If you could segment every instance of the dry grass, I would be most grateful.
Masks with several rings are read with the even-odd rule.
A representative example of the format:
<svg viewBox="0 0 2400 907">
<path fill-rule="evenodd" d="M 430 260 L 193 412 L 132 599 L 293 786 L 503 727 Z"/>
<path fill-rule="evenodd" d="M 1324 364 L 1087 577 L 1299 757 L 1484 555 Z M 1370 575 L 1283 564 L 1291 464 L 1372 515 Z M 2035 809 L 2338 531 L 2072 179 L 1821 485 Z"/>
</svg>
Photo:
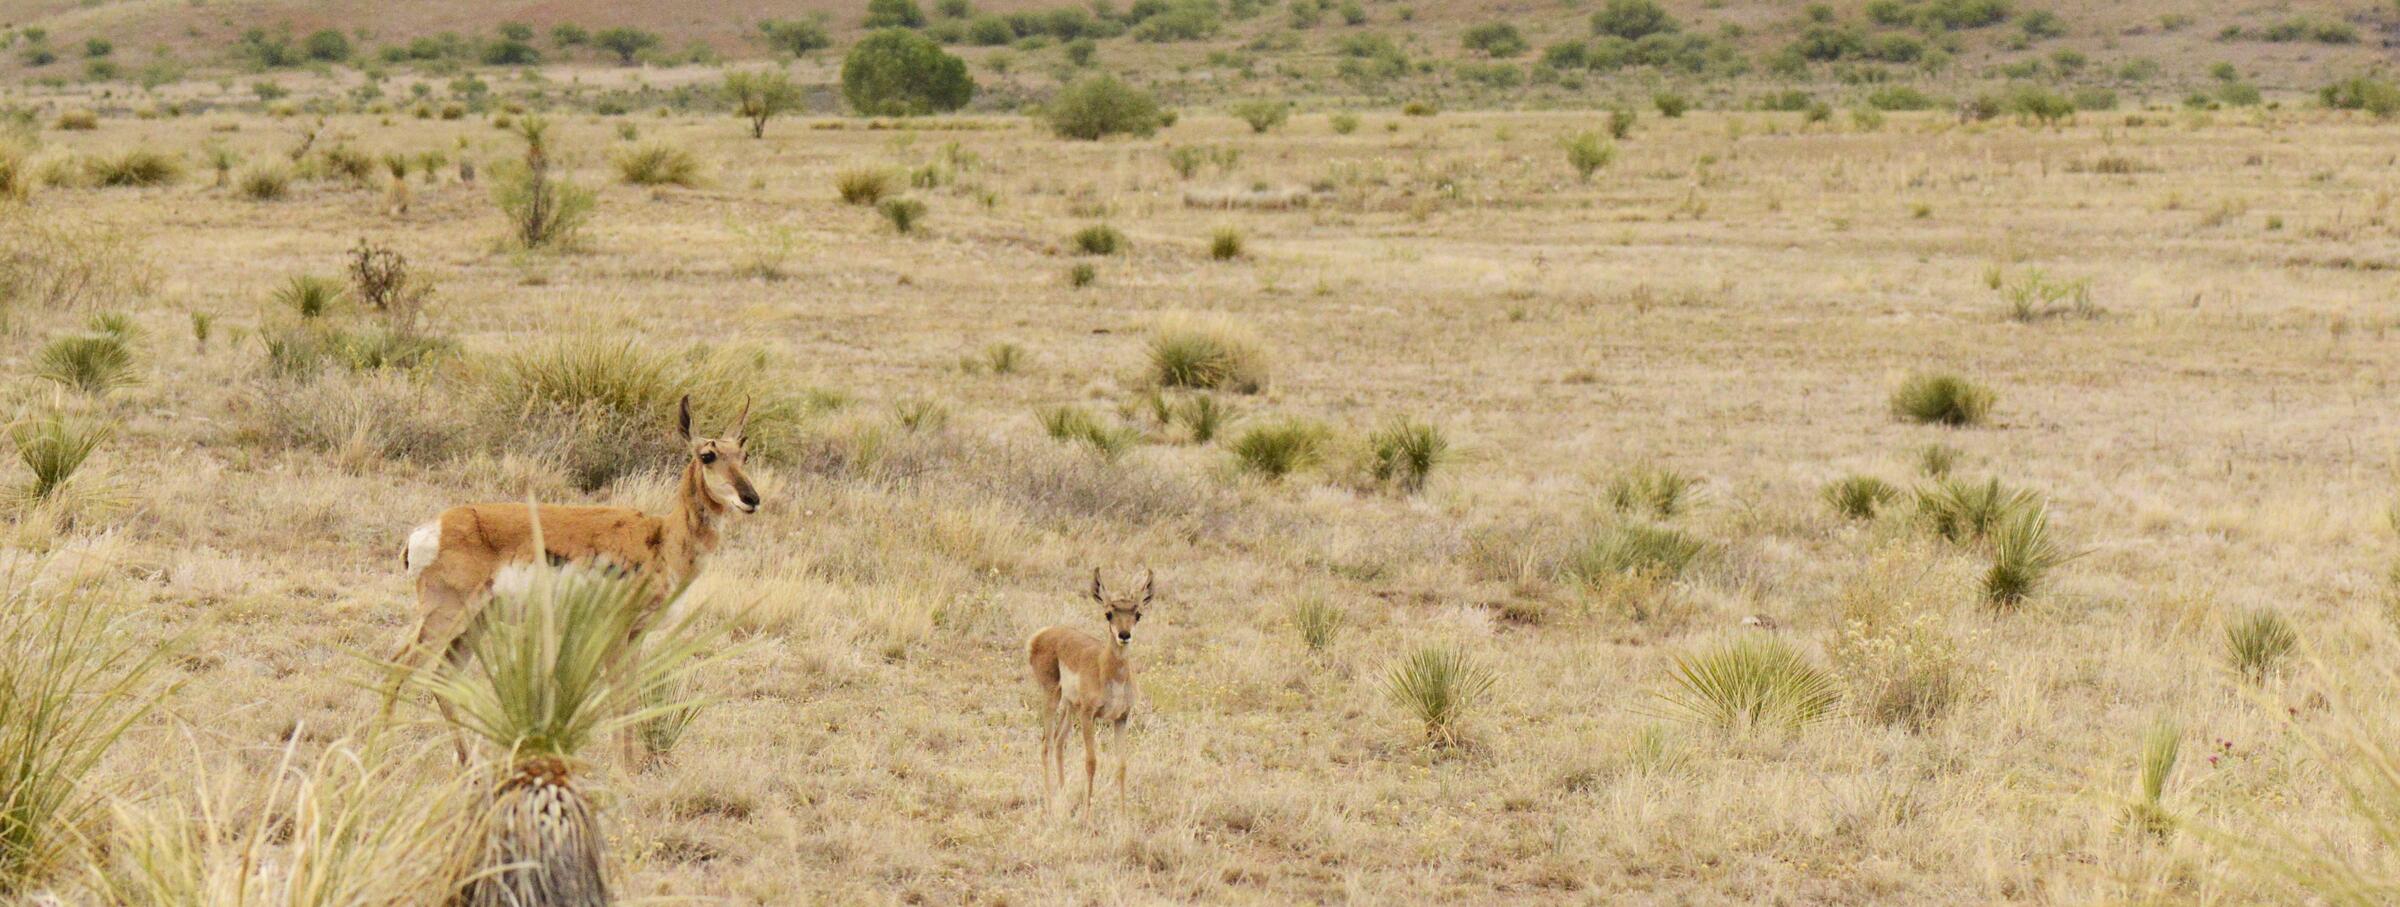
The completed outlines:
<svg viewBox="0 0 2400 907">
<path fill-rule="evenodd" d="M 695 388 L 708 426 L 757 393 L 752 466 L 767 507 L 733 520 L 694 593 L 751 642 L 689 678 L 702 709 L 662 763 L 640 771 L 593 753 L 623 895 L 745 902 L 2297 903 L 2314 890 L 2213 846 L 2193 822 L 2276 830 L 2389 878 L 2389 846 L 2346 804 L 2349 761 L 2317 763 L 2306 740 L 2365 692 L 2390 643 L 2372 601 L 2399 549 L 2384 520 L 2394 463 L 2374 377 L 2400 368 L 2388 306 L 2397 198 L 2388 124 L 2314 109 L 2091 113 L 2048 130 L 1897 111 L 1874 133 L 1777 112 L 1731 111 L 1645 118 L 1587 185 L 1561 160 L 1561 140 L 1600 124 L 1588 113 L 1394 115 L 1388 103 L 1340 136 L 1306 108 L 1269 133 L 1196 109 L 1153 139 L 1071 143 L 998 113 L 883 125 L 810 117 L 761 142 L 723 114 L 638 115 L 642 138 L 691 149 L 730 185 L 692 193 L 622 186 L 606 158 L 619 117 L 557 116 L 558 170 L 598 195 L 577 254 L 497 252 L 490 166 L 524 150 L 485 121 L 335 113 L 328 128 L 361 149 L 454 155 L 396 219 L 367 190 L 303 181 L 272 205 L 194 181 L 147 189 L 48 188 L 0 213 L 14 414 L 65 411 L 114 428 L 92 457 L 126 505 L 107 518 L 10 523 L 0 566 L 84 552 L 136 640 L 186 639 L 160 668 L 177 692 L 118 742 L 92 776 L 148 820 L 184 817 L 192 773 L 258 794 L 366 738 L 380 702 L 361 684 L 407 629 L 409 589 L 396 555 L 408 528 L 456 502 L 524 500 L 661 506 L 671 492 L 673 394 Z M 1019 647 L 1034 627 L 1092 622 L 1079 577 L 1156 566 L 1160 598 L 1135 645 L 1143 661 L 1124 816 L 1043 822 Z M 442 289 L 425 320 L 456 345 L 424 366 L 270 377 L 262 337 L 295 317 L 267 302 L 288 274 L 336 274 L 361 236 L 400 251 Z M 2015 610 L 1982 607 L 1993 546 L 1961 518 L 1955 543 L 1932 540 L 1903 497 L 1854 522 L 1820 496 L 1845 474 L 1923 488 L 1919 451 L 1943 442 L 1962 477 L 2035 492 L 2079 560 L 2047 572 Z M 1739 633 L 1772 638 L 1836 684 L 1843 705 L 1731 736 L 1659 712 L 1677 668 Z M 1207 443 L 1142 411 L 1161 312 L 1199 312 L 1243 327 L 1270 365 L 1255 395 L 1165 389 L 1173 400 L 1237 401 L 1242 417 Z M 43 135 L 45 159 L 150 147 L 188 158 L 214 137 L 255 165 L 286 159 L 302 121 L 223 110 Z M 30 379 L 41 345 L 84 328 L 90 311 L 123 312 L 138 328 L 141 383 L 89 398 Z M 1427 645 L 1467 653 L 1493 684 L 1457 727 L 1472 746 L 1425 748 L 1422 717 L 1386 697 L 1390 670 Z M 842 169 L 922 167 L 952 141 L 989 164 L 926 190 L 935 228 L 903 240 L 834 195 Z M 1192 209 L 1158 148 L 1239 149 L 1227 186 L 1321 186 L 1305 209 Z M 1414 495 L 1370 493 L 1374 433 L 1403 414 L 1473 445 Z M 1887 399 L 1906 374 L 1968 375 L 2003 398 L 1973 430 L 1894 420 Z M 2009 325 L 1984 273 L 2087 277 L 2108 318 Z M 2179 830 L 2165 838 L 2125 832 L 2145 730 L 2162 714 L 2187 729 L 2158 799 Z M 1243 472 L 1230 442 L 1290 418 L 1329 430 L 1321 461 L 1270 484 Z M 2231 669 L 2225 616 L 2273 605 L 2305 638 L 2260 685 Z M 1030 414 L 1068 402 L 1155 439 L 1114 462 L 1045 438 Z M 1707 480 L 1700 506 L 1613 513 L 1609 480 L 1646 461 Z M 781 280 L 743 278 L 741 230 L 783 224 Z M 1066 238 L 1104 220 L 1134 238 L 1116 256 L 1080 257 Z M 1203 255 L 1212 228 L 1238 222 L 1251 254 L 1230 266 Z M 2068 171 L 2107 154 L 2145 162 L 2135 175 Z M 2251 213 L 2212 229 L 2199 216 L 2237 197 Z M 214 316 L 205 352 L 182 333 L 195 313 Z M 549 363 L 558 344 L 596 336 L 591 354 Z M 363 334 L 367 315 L 335 308 L 328 325 Z M 825 412 L 804 387 L 857 401 Z"/>
</svg>

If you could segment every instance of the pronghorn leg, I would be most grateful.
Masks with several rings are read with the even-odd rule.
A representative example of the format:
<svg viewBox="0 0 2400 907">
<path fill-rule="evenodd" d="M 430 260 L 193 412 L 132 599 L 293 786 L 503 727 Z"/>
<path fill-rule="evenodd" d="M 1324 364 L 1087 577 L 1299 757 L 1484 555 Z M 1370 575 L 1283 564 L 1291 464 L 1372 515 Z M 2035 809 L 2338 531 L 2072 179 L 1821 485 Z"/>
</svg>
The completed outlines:
<svg viewBox="0 0 2400 907">
<path fill-rule="evenodd" d="M 454 750 L 459 763 L 464 766 L 469 760 L 469 753 L 466 739 L 450 703 L 439 695 L 431 697 L 450 732 L 453 739 Z M 443 660 L 447 669 L 454 671 L 463 670 L 465 662 L 471 653 L 465 635 L 453 638 L 444 654 Z"/>
<path fill-rule="evenodd" d="M 1092 804 L 1098 759 L 1095 747 L 1095 715 L 1079 714 L 1078 718 L 1084 750 L 1084 763 L 1086 778 L 1086 786 L 1082 803 L 1087 810 Z"/>
<path fill-rule="evenodd" d="M 1065 768 L 1071 724 L 1071 715 L 1066 709 L 1056 709 L 1046 733 L 1049 758 L 1046 768 L 1046 778 L 1051 779 L 1048 786 L 1046 807 L 1055 809 L 1059 796 L 1063 793 L 1066 781 Z"/>
<path fill-rule="evenodd" d="M 1055 740 L 1056 736 L 1055 731 L 1057 707 L 1054 701 L 1045 704 L 1041 713 L 1040 730 L 1041 745 L 1040 756 L 1040 766 L 1045 805 L 1047 807 L 1054 791 L 1052 765 Z"/>
<path fill-rule="evenodd" d="M 1118 809 L 1121 814 L 1126 811 L 1127 799 L 1127 790 L 1126 779 L 1129 754 L 1125 746 L 1125 722 L 1119 721 L 1113 723 L 1111 746 L 1117 757 L 1116 783 L 1118 796 Z"/>
</svg>

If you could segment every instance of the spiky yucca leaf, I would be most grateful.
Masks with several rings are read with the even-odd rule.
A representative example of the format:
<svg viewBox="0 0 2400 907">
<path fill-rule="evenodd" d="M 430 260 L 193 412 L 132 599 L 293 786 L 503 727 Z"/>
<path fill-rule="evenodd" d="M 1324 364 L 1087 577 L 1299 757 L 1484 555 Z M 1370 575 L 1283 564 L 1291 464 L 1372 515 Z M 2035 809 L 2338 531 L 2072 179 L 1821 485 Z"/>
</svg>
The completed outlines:
<svg viewBox="0 0 2400 907">
<path fill-rule="evenodd" d="M 1491 673 L 1459 648 L 1436 645 L 1422 648 L 1397 664 L 1385 678 L 1385 693 L 1404 707 L 1423 724 L 1428 739 L 1439 746 L 1454 746 L 1463 740 L 1463 721 L 1468 712 L 1489 692 L 1495 681 Z"/>
<path fill-rule="evenodd" d="M 93 452 L 111 434 L 107 425 L 81 419 L 62 412 L 53 412 L 14 423 L 8 432 L 20 459 L 32 477 L 18 494 L 26 502 L 50 501 L 78 472 Z"/>
<path fill-rule="evenodd" d="M 1839 683 L 1835 676 L 1814 666 L 1787 643 L 1772 637 L 1745 637 L 1696 655 L 1678 655 L 1670 678 L 1672 685 L 1661 697 L 1670 712 L 1696 722 L 1732 732 L 1768 727 L 1790 730 L 1833 716 L 1840 699 Z"/>
<path fill-rule="evenodd" d="M 1393 483 L 1403 492 L 1414 493 L 1422 489 L 1432 472 L 1450 458 L 1450 444 L 1447 437 L 1438 426 L 1400 416 L 1374 432 L 1369 439 L 1373 455 L 1373 474 L 1378 481 Z"/>
<path fill-rule="evenodd" d="M 2289 621 L 2279 612 L 2261 609 L 2226 624 L 2228 655 L 2236 671 L 2255 681 L 2264 681 L 2297 644 L 2298 638 Z"/>
<path fill-rule="evenodd" d="M 1340 607 L 1329 602 L 1320 596 L 1311 595 L 1298 601 L 1292 608 L 1292 621 L 1309 652 L 1322 652 L 1330 647 L 1345 619 L 1345 613 Z"/>
<path fill-rule="evenodd" d="M 2138 799 L 2128 808 L 2127 823 L 2134 828 L 2162 838 L 2170 834 L 2176 826 L 2176 819 L 2163 805 L 2165 790 L 2179 758 L 2182 728 L 2170 720 L 2160 719 L 2146 732 L 2139 756 Z"/>
<path fill-rule="evenodd" d="M 1612 479 L 1606 494 L 1611 506 L 1620 513 L 1645 511 L 1652 516 L 1663 519 L 1675 516 L 1685 509 L 1693 491 L 1701 483 L 1698 478 L 1667 468 L 1642 464 Z"/>
<path fill-rule="evenodd" d="M 46 344 L 38 354 L 35 371 L 37 376 L 87 394 L 100 395 L 138 382 L 133 369 L 133 352 L 127 337 L 111 333 L 90 333 L 59 337 Z"/>
<path fill-rule="evenodd" d="M 1880 478 L 1862 475 L 1853 475 L 1828 483 L 1822 493 L 1825 500 L 1839 514 L 1850 519 L 1863 520 L 1873 518 L 1882 506 L 1898 497 L 1898 489 Z"/>
<path fill-rule="evenodd" d="M 1931 531 L 1947 541 L 1966 542 L 1982 540 L 2013 519 L 2042 506 L 2040 497 L 2029 490 L 2006 487 L 1995 477 L 1981 484 L 1945 479 L 1917 492 L 1918 513 Z"/>
<path fill-rule="evenodd" d="M 2050 571 L 2073 557 L 2056 542 L 2049 528 L 2047 512 L 2037 507 L 2012 514 L 1991 536 L 1992 563 L 1983 580 L 1984 599 L 1995 608 L 2014 608 L 2033 593 Z"/>
</svg>

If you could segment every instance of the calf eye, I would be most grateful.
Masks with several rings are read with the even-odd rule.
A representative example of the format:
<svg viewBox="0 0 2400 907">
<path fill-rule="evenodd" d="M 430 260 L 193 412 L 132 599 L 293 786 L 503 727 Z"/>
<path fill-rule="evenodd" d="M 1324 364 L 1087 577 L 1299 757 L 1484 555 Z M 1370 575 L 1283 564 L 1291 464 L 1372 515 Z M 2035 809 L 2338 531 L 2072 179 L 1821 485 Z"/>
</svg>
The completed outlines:
<svg viewBox="0 0 2400 907">
<path fill-rule="evenodd" d="M 703 452 L 699 457 L 701 464 L 713 464 L 718 456 L 712 451 L 710 452 Z"/>
</svg>

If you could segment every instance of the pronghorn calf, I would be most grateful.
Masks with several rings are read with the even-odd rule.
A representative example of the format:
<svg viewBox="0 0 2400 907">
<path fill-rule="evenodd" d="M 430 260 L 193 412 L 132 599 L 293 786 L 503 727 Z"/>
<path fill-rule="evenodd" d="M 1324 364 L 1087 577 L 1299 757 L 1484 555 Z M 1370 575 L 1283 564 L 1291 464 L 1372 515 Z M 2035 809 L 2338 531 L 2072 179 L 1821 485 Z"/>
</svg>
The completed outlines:
<svg viewBox="0 0 2400 907">
<path fill-rule="evenodd" d="M 409 533 L 403 561 L 418 590 L 418 620 L 414 636 L 395 659 L 413 671 L 440 652 L 454 666 L 466 657 L 468 636 L 496 584 L 516 581 L 527 566 L 580 564 L 621 571 L 655 589 L 656 597 L 633 625 L 637 634 L 695 577 L 703 561 L 719 544 L 718 522 L 729 509 L 751 514 L 761 500 L 743 471 L 747 402 L 726 437 L 696 438 L 692 435 L 689 396 L 680 405 L 678 433 L 689 446 L 674 512 L 658 517 L 625 507 L 476 504 L 453 507 Z M 446 716 L 450 708 L 436 699 Z"/>
<path fill-rule="evenodd" d="M 1095 568 L 1090 595 L 1101 607 L 1113 639 L 1107 642 L 1066 626 L 1052 626 L 1039 631 L 1027 641 L 1031 678 L 1043 696 L 1043 773 L 1046 802 L 1055 799 L 1056 791 L 1066 783 L 1065 755 L 1071 731 L 1081 730 L 1086 774 L 1085 805 L 1092 800 L 1098 761 L 1095 748 L 1095 724 L 1104 721 L 1112 724 L 1112 748 L 1118 755 L 1116 778 L 1120 805 L 1125 795 L 1126 754 L 1122 736 L 1136 698 L 1133 664 L 1127 653 L 1133 630 L 1154 593 L 1154 577 L 1148 570 L 1139 596 L 1109 597 L 1104 591 L 1099 570 Z"/>
</svg>

